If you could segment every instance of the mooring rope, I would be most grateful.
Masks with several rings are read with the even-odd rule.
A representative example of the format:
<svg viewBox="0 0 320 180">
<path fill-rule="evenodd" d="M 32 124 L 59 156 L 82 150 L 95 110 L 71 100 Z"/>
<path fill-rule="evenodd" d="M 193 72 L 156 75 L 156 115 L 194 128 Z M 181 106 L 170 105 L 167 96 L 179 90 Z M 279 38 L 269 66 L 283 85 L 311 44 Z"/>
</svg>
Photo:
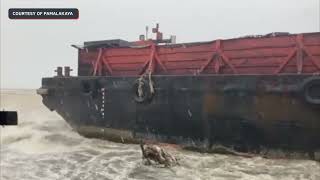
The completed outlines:
<svg viewBox="0 0 320 180">
<path fill-rule="evenodd" d="M 155 91 L 154 90 L 153 82 L 151 78 L 151 74 L 152 76 L 151 71 L 149 71 L 149 85 L 151 94 L 154 94 Z"/>
<path fill-rule="evenodd" d="M 143 96 L 143 91 L 142 87 L 144 84 L 143 80 L 147 77 L 145 77 L 148 73 L 148 81 L 151 95 L 153 95 L 155 93 L 154 86 L 152 79 L 153 63 L 155 51 L 155 45 L 151 45 L 150 48 L 151 46 L 151 59 L 150 59 L 147 71 L 144 72 L 138 79 L 138 96 L 141 97 Z"/>
</svg>

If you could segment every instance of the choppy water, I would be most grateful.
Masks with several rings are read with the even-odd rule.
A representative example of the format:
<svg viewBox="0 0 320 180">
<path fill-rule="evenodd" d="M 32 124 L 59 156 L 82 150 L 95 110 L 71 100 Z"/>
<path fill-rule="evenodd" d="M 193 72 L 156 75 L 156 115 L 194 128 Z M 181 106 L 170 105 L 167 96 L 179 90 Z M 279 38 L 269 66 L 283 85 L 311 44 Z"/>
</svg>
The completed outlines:
<svg viewBox="0 0 320 180">
<path fill-rule="evenodd" d="M 157 179 L 161 180 L 168 179 L 188 179 L 192 180 L 201 179 L 271 179 L 309 179 L 320 180 L 320 163 L 307 160 L 276 160 L 264 159 L 259 157 L 251 158 L 245 158 L 232 156 L 211 154 L 203 154 L 179 150 L 174 152 L 180 159 L 181 166 L 173 167 L 169 169 L 156 166 L 146 166 L 142 164 L 140 148 L 136 145 L 128 145 L 109 142 L 101 140 L 84 138 L 80 136 L 69 127 L 64 120 L 55 113 L 48 110 L 41 104 L 41 97 L 37 96 L 33 91 L 12 90 L 10 91 L 6 90 L 1 92 L 1 109 L 12 110 L 17 110 L 19 115 L 19 125 L 16 127 L 1 127 L 1 179 L 90 179 L 94 180 L 103 179 Z"/>
</svg>

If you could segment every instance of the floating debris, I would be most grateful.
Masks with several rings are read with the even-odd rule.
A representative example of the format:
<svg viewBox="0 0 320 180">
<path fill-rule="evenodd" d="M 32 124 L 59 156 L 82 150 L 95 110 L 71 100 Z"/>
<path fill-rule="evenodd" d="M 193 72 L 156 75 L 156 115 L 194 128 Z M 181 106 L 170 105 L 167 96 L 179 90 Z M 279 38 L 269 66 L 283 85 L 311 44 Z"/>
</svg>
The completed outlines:
<svg viewBox="0 0 320 180">
<path fill-rule="evenodd" d="M 170 153 L 159 146 L 154 144 L 150 144 L 140 143 L 140 145 L 142 152 L 142 156 L 143 160 L 146 160 L 146 164 L 148 165 L 157 164 L 161 164 L 165 166 L 166 167 L 170 167 L 175 165 L 179 165 L 178 159 L 171 154 Z"/>
</svg>

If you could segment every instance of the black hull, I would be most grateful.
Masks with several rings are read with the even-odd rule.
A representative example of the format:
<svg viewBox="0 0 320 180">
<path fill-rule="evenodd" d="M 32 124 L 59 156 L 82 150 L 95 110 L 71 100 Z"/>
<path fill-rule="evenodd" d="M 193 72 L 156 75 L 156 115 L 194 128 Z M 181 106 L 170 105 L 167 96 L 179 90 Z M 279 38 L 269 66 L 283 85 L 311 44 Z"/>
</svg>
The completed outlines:
<svg viewBox="0 0 320 180">
<path fill-rule="evenodd" d="M 138 77 L 66 77 L 44 78 L 42 82 L 42 89 L 47 89 L 46 93 L 42 93 L 44 103 L 49 109 L 57 111 L 74 129 L 84 136 L 107 139 L 120 142 L 136 143 L 141 139 L 150 139 L 165 142 L 182 144 L 183 146 L 209 150 L 213 145 L 218 144 L 233 148 L 239 151 L 261 153 L 271 149 L 279 149 L 289 152 L 299 153 L 313 157 L 313 153 L 320 151 L 320 106 L 315 98 L 319 98 L 318 94 L 311 96 L 306 94 L 306 87 L 310 87 L 311 82 L 319 87 L 319 78 L 306 75 L 283 75 L 279 76 L 263 75 L 245 75 L 243 76 L 155 76 L 151 78 L 154 83 L 155 93 L 153 97 L 142 102 L 138 102 L 135 98 L 134 83 Z"/>
</svg>

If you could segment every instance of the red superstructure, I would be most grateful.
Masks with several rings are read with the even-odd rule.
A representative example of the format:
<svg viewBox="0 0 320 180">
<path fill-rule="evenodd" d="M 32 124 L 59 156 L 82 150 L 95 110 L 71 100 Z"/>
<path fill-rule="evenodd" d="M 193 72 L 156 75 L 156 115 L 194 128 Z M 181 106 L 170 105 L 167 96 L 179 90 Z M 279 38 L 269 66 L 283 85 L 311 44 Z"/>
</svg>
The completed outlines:
<svg viewBox="0 0 320 180">
<path fill-rule="evenodd" d="M 90 44 L 79 49 L 79 75 L 86 76 L 98 76 L 102 75 L 115 76 L 127 76 L 140 75 L 148 71 L 158 75 L 187 75 L 210 74 L 289 74 L 287 73 L 302 74 L 316 73 L 320 72 L 320 33 L 305 33 L 301 34 L 273 33 L 262 36 L 249 36 L 240 38 L 223 40 L 216 40 L 208 42 L 184 43 L 180 44 L 160 43 L 162 39 L 162 33 L 159 34 L 158 27 L 154 31 L 159 39 L 155 40 L 143 40 L 136 42 L 129 42 L 121 40 L 98 41 Z"/>
</svg>

